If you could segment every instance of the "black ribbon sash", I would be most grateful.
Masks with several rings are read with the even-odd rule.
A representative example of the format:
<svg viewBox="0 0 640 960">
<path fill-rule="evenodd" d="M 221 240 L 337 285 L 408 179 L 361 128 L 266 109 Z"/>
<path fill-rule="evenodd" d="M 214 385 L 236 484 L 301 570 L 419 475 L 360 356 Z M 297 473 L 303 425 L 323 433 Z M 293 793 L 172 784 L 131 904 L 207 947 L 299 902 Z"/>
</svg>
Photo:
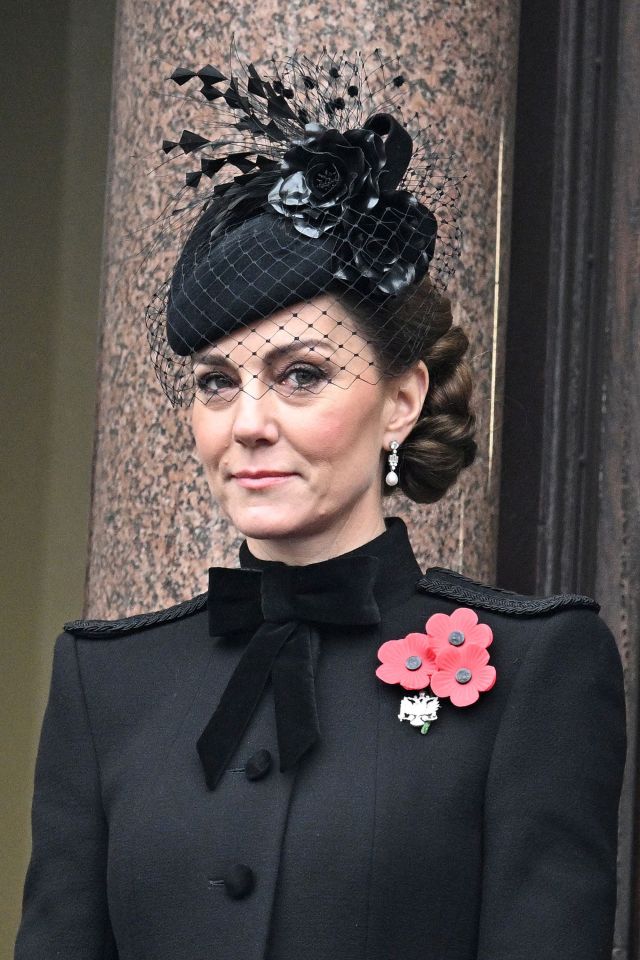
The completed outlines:
<svg viewBox="0 0 640 960">
<path fill-rule="evenodd" d="M 214 712 L 197 741 L 197 749 L 203 766 L 208 790 L 215 788 L 235 751 L 258 704 L 270 675 L 273 685 L 276 724 L 281 771 L 289 769 L 314 745 L 320 736 L 311 645 L 321 638 L 318 630 L 324 624 L 347 627 L 373 625 L 380 622 L 380 613 L 373 590 L 379 563 L 378 557 L 360 555 L 356 557 L 341 556 L 305 566 L 290 566 L 273 560 L 261 570 L 237 568 L 213 567 L 209 569 L 208 609 L 210 634 L 214 636 L 240 631 L 255 631 L 242 654 Z"/>
</svg>

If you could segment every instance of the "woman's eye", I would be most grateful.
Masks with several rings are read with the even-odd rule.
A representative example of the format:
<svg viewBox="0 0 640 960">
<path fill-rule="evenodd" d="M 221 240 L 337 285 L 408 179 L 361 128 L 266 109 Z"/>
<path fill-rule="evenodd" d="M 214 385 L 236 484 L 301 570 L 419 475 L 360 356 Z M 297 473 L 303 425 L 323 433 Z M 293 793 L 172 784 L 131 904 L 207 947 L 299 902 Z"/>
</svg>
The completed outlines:
<svg viewBox="0 0 640 960">
<path fill-rule="evenodd" d="M 282 383 L 297 390 L 308 390 L 317 386 L 322 383 L 327 381 L 327 375 L 324 370 L 314 365 L 297 365 L 288 368 L 280 379 Z"/>
<path fill-rule="evenodd" d="M 289 367 L 281 374 L 272 380 L 272 386 L 280 393 L 287 395 L 304 391 L 311 392 L 328 381 L 328 375 L 324 370 L 314 364 L 298 364 Z M 235 378 L 224 372 L 209 371 L 195 376 L 196 390 L 202 395 L 209 397 L 219 397 L 227 399 L 235 396 L 241 387 Z M 258 378 L 268 385 L 263 375 Z"/>
<path fill-rule="evenodd" d="M 202 392 L 212 395 L 237 389 L 237 385 L 229 376 L 222 373 L 212 372 L 196 376 L 195 380 L 197 389 Z"/>
</svg>

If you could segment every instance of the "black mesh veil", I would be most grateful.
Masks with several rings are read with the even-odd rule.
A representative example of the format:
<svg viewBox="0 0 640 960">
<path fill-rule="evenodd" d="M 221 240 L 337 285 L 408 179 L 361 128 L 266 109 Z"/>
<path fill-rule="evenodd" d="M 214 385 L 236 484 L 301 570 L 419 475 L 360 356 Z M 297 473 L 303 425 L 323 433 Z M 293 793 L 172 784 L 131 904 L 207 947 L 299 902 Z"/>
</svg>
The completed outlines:
<svg viewBox="0 0 640 960">
<path fill-rule="evenodd" d="M 402 103 L 409 88 L 396 60 L 384 60 L 378 49 L 368 56 L 324 53 L 315 61 L 295 53 L 280 61 L 273 56 L 264 70 L 241 60 L 232 41 L 226 67 L 176 68 L 170 79 L 182 89 L 194 91 L 182 97 L 204 114 L 198 131 L 183 129 L 178 139 L 163 141 L 164 163 L 181 166 L 182 186 L 173 192 L 160 222 L 159 246 L 172 252 L 172 269 L 146 306 L 146 329 L 157 376 L 172 405 L 187 406 L 195 398 L 207 403 L 231 400 L 240 389 L 258 395 L 271 388 L 288 394 L 349 385 L 361 377 L 371 382 L 398 373 L 421 356 L 429 336 L 430 314 L 453 273 L 460 248 L 458 205 L 461 177 L 455 170 L 456 159 L 415 111 L 405 118 Z"/>
</svg>

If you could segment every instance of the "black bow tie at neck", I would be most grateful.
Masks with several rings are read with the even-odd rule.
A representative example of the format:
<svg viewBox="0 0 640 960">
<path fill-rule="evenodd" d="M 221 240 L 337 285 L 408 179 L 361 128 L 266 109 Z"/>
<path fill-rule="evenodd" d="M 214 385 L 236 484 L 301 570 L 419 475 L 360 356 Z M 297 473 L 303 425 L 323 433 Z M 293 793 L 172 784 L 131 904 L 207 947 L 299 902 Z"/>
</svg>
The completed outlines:
<svg viewBox="0 0 640 960">
<path fill-rule="evenodd" d="M 322 623 L 340 626 L 372 625 L 380 622 L 380 614 L 373 590 L 379 562 L 376 557 L 361 555 L 357 557 L 340 557 L 304 566 L 291 566 L 273 561 L 262 570 L 216 567 L 209 568 L 208 614 L 210 635 L 220 635 L 241 630 L 255 630 L 230 679 L 217 707 L 198 740 L 197 747 L 209 790 L 215 788 L 237 747 L 259 701 L 269 676 L 273 684 L 276 724 L 281 772 L 295 765 L 319 737 L 312 652 L 313 634 Z"/>
</svg>

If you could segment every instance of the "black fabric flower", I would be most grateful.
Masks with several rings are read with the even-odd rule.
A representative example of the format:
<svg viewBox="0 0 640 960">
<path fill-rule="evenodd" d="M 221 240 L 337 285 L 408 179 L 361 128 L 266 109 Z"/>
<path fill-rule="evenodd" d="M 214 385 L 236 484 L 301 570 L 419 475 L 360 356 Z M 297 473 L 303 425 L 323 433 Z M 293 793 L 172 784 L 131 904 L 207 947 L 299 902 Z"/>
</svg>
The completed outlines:
<svg viewBox="0 0 640 960">
<path fill-rule="evenodd" d="M 360 128 L 341 132 L 318 123 L 307 123 L 305 127 L 306 137 L 285 151 L 281 164 L 281 176 L 269 193 L 268 198 L 270 204 L 277 212 L 291 219 L 296 229 L 307 236 L 316 238 L 337 226 L 347 208 L 360 212 L 372 209 L 378 202 L 380 190 L 378 181 L 386 161 L 384 140 L 372 130 Z"/>
<path fill-rule="evenodd" d="M 326 292 L 338 293 L 351 289 L 365 297 L 383 301 L 403 293 L 429 271 L 435 290 L 445 291 L 459 253 L 461 236 L 457 221 L 461 178 L 455 171 L 457 157 L 442 152 L 443 139 L 410 108 L 395 58 L 386 62 L 377 47 L 370 55 L 324 52 L 321 58 L 292 55 L 280 60 L 273 56 L 264 70 L 240 56 L 233 40 L 223 71 L 209 64 L 201 69 L 179 68 L 173 72 L 171 83 L 201 85 L 199 98 L 187 93 L 189 117 L 194 99 L 204 111 L 202 132 L 182 128 L 182 134 L 162 141 L 162 160 L 181 167 L 180 186 L 158 219 L 160 230 L 147 249 L 175 253 L 174 267 L 144 312 L 157 377 L 173 404 L 192 401 L 196 393 L 190 354 L 275 313 Z"/>
<path fill-rule="evenodd" d="M 424 277 L 434 253 L 437 234 L 437 222 L 433 213 L 408 191 L 401 190 L 382 194 L 374 209 L 364 214 L 351 209 L 345 209 L 340 239 L 335 250 L 338 265 L 334 272 L 335 277 L 356 284 L 368 293 L 397 295 Z"/>
</svg>

